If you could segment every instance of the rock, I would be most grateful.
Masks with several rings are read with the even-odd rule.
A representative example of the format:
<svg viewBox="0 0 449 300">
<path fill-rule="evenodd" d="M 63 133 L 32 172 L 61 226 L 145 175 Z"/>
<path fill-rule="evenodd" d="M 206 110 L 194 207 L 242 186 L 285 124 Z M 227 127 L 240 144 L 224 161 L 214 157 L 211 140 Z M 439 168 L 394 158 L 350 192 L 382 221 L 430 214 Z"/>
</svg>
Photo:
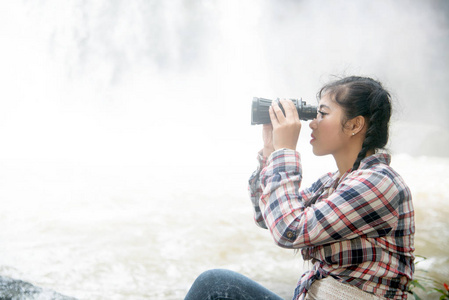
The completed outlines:
<svg viewBox="0 0 449 300">
<path fill-rule="evenodd" d="M 72 297 L 65 296 L 49 289 L 40 288 L 33 285 L 27 282 L 10 278 L 0 276 L 0 300 L 77 300 Z"/>
</svg>

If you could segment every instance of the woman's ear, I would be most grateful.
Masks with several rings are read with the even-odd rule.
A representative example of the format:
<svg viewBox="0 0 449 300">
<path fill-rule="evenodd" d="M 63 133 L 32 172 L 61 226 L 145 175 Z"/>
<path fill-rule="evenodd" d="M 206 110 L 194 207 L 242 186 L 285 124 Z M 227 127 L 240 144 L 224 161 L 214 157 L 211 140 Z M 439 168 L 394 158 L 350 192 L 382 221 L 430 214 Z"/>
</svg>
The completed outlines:
<svg viewBox="0 0 449 300">
<path fill-rule="evenodd" d="M 348 121 L 347 128 L 348 133 L 353 136 L 363 131 L 364 130 L 366 121 L 364 117 L 362 116 L 358 116 Z"/>
</svg>

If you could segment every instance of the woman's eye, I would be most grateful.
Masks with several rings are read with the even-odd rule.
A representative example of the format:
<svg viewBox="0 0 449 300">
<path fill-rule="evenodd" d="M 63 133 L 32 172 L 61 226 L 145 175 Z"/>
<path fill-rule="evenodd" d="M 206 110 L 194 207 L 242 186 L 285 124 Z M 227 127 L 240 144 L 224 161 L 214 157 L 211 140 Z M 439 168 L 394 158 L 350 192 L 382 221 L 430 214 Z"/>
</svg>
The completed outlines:
<svg viewBox="0 0 449 300">
<path fill-rule="evenodd" d="M 318 114 L 321 114 L 321 116 L 324 116 L 329 114 L 322 111 L 318 110 L 318 112 L 317 110 Z"/>
</svg>

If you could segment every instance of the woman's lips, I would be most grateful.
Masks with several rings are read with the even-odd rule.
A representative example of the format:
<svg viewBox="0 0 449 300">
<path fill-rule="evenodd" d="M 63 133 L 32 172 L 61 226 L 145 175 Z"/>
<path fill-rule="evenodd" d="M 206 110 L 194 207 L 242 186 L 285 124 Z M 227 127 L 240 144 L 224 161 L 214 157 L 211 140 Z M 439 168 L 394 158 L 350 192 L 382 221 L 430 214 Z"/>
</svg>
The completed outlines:
<svg viewBox="0 0 449 300">
<path fill-rule="evenodd" d="M 311 138 L 310 142 L 311 144 L 314 140 L 315 142 L 315 138 L 313 134 L 311 134 Z"/>
</svg>

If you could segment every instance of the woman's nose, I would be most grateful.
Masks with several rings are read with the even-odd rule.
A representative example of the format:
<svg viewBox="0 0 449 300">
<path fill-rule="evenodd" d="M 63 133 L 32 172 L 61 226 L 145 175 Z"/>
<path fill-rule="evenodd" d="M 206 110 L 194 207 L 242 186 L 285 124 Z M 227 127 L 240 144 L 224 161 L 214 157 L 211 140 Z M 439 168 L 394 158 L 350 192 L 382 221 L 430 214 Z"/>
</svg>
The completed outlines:
<svg viewBox="0 0 449 300">
<path fill-rule="evenodd" d="M 316 127 L 316 121 L 317 123 L 316 118 L 314 118 L 309 124 L 309 126 L 311 129 L 315 129 Z"/>
</svg>

